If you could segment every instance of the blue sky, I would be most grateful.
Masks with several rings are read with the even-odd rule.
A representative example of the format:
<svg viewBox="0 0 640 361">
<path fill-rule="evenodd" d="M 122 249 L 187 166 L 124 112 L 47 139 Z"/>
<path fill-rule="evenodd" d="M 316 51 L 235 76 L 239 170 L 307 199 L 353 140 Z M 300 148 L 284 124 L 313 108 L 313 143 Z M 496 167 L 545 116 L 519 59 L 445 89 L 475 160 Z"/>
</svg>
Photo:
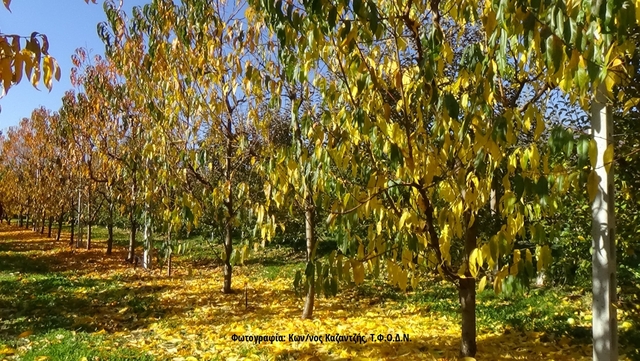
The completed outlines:
<svg viewBox="0 0 640 361">
<path fill-rule="evenodd" d="M 0 32 L 7 34 L 15 34 L 27 36 L 36 31 L 47 35 L 50 45 L 49 52 L 58 62 L 61 68 L 61 78 L 59 82 L 54 82 L 51 93 L 40 83 L 38 92 L 24 77 L 21 83 L 11 88 L 6 96 L 0 99 L 0 131 L 10 126 L 17 125 L 22 118 L 30 116 L 33 109 L 43 106 L 55 111 L 59 109 L 64 92 L 72 88 L 69 78 L 71 66 L 71 56 L 77 47 L 85 47 L 92 50 L 91 54 L 103 54 L 104 46 L 97 34 L 97 23 L 106 20 L 103 9 L 102 1 L 86 4 L 84 0 L 13 0 L 11 4 L 11 13 L 0 5 Z M 147 0 L 124 0 L 123 9 L 129 14 L 132 7 L 147 4 Z"/>
</svg>

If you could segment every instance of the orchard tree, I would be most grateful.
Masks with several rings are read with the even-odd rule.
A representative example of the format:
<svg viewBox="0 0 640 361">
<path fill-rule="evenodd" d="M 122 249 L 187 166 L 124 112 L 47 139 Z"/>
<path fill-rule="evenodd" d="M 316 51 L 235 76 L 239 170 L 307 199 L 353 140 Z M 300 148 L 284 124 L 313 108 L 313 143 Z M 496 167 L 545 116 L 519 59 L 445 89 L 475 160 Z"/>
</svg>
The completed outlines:
<svg viewBox="0 0 640 361">
<path fill-rule="evenodd" d="M 337 189 L 336 196 L 343 201 L 334 204 L 332 211 L 341 216 L 328 219 L 353 224 L 365 218 L 377 221 L 366 242 L 353 236 L 357 251 L 351 262 L 356 282 L 363 279 L 363 265 L 380 256 L 385 256 L 390 280 L 404 290 L 410 282 L 417 286 L 417 266 L 436 268 L 441 275 L 458 286 L 462 313 L 462 356 L 473 356 L 475 352 L 475 285 L 485 268 L 505 261 L 494 279 L 494 290 L 499 291 L 506 276 L 522 274 L 533 276 L 533 251 L 515 249 L 515 241 L 526 235 L 525 220 L 538 223 L 544 214 L 552 214 L 556 208 L 556 194 L 567 191 L 563 180 L 568 171 L 559 164 L 550 169 L 548 153 L 539 151 L 537 144 L 519 144 L 520 133 L 529 133 L 537 141 L 544 129 L 543 115 L 537 100 L 555 86 L 567 91 L 574 74 L 580 73 L 581 94 L 586 94 L 585 70 L 575 70 L 585 59 L 578 50 L 568 56 L 561 37 L 551 31 L 565 28 L 573 20 L 565 17 L 559 5 L 552 9 L 551 24 L 539 24 L 535 14 L 516 4 L 509 5 L 486 2 L 481 9 L 476 2 L 410 1 L 354 3 L 347 4 L 324 1 L 284 4 L 267 1 L 256 4 L 270 15 L 270 23 L 285 51 L 279 54 L 299 78 L 305 79 L 312 74 L 326 104 L 339 110 L 324 117 L 328 130 L 327 150 L 336 166 L 335 176 L 344 186 Z M 507 172 L 500 178 L 504 192 L 498 203 L 503 221 L 501 229 L 486 239 L 478 239 L 478 219 L 489 202 L 495 175 L 504 161 Z M 536 252 L 538 268 L 544 268 L 549 261 L 548 247 L 540 247 Z M 580 27 L 577 32 L 570 27 L 564 36 L 581 36 L 589 29 Z M 322 63 L 334 77 L 328 80 L 318 68 Z M 537 202 L 524 204 L 524 194 L 532 195 Z M 467 36 L 473 28 L 480 28 L 480 36 Z M 481 277 L 478 287 L 482 290 L 487 278 Z M 611 56 L 606 64 L 620 66 Z M 590 190 L 596 180 L 592 175 L 589 180 Z"/>
<path fill-rule="evenodd" d="M 130 22 L 109 2 L 106 10 L 109 23 L 102 26 L 101 34 L 107 46 L 108 54 L 131 85 L 130 94 L 141 109 L 145 109 L 153 124 L 145 128 L 148 134 L 144 157 L 156 157 L 177 165 L 181 173 L 179 177 L 171 177 L 172 171 L 165 169 L 159 170 L 158 182 L 180 190 L 173 201 L 166 202 L 172 209 L 165 209 L 165 222 L 170 220 L 175 226 L 184 219 L 190 224 L 197 226 L 204 211 L 204 206 L 213 207 L 218 222 L 224 230 L 224 271 L 223 292 L 231 293 L 233 237 L 242 210 L 249 202 L 249 185 L 243 174 L 251 170 L 253 132 L 248 110 L 252 108 L 253 96 L 245 91 L 243 79 L 251 61 L 252 43 L 259 32 L 246 25 L 239 13 L 242 5 L 223 2 L 213 4 L 200 0 L 186 1 L 179 5 L 159 0 L 140 8 L 134 8 Z M 184 192 L 184 189 L 194 189 L 194 181 L 199 183 L 200 193 Z M 177 154 L 177 158 L 166 159 Z"/>
</svg>

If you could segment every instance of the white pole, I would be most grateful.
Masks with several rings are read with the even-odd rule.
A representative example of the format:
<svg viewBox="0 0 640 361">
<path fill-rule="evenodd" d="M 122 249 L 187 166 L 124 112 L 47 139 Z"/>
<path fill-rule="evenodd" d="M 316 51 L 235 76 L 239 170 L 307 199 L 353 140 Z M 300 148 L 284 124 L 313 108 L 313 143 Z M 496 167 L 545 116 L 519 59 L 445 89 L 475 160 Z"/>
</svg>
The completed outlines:
<svg viewBox="0 0 640 361">
<path fill-rule="evenodd" d="M 604 85 L 600 85 L 592 105 L 592 135 L 597 147 L 597 159 L 595 171 L 600 180 L 598 190 L 592 206 L 593 266 L 593 303 L 592 307 L 593 317 L 593 361 L 613 361 L 618 360 L 618 346 L 616 308 L 616 259 L 614 190 L 613 167 L 607 172 L 603 158 L 608 145 L 613 144 L 613 125 L 611 109 L 607 104 L 606 91 Z"/>
</svg>

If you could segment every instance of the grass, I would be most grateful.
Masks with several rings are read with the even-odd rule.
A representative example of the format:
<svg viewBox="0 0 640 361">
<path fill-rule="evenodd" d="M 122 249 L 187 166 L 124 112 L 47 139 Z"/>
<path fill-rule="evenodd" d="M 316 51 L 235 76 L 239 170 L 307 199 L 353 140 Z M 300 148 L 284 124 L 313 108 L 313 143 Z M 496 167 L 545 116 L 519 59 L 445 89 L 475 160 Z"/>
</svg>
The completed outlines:
<svg viewBox="0 0 640 361">
<path fill-rule="evenodd" d="M 36 337 L 23 338 L 4 345 L 4 348 L 0 347 L 0 355 L 5 350 L 5 355 L 9 355 L 20 350 L 27 350 L 20 356 L 20 360 L 29 361 L 36 361 L 44 359 L 49 360 L 109 360 L 113 361 L 126 360 L 150 361 L 156 359 L 154 356 L 145 354 L 138 351 L 126 348 L 121 348 L 119 342 L 102 334 L 93 334 L 64 330 L 55 330 Z"/>
<path fill-rule="evenodd" d="M 265 332 L 267 325 L 274 325 L 272 330 L 284 333 L 289 326 L 298 331 L 301 300 L 291 291 L 294 273 L 305 268 L 304 253 L 281 246 L 269 246 L 249 256 L 244 265 L 234 267 L 234 287 L 243 289 L 245 283 L 249 285 L 249 308 L 245 308 L 244 294 L 224 295 L 219 292 L 221 245 L 199 241 L 199 237 L 190 238 L 192 245 L 184 254 L 175 256 L 176 274 L 170 279 L 159 271 L 149 273 L 122 263 L 125 250 L 122 246 L 110 257 L 104 256 L 103 228 L 95 227 L 95 251 L 68 251 L 65 242 L 57 243 L 30 232 L 0 232 L 0 357 L 40 361 L 44 355 L 50 360 L 143 360 L 166 359 L 188 354 L 196 347 L 186 345 L 208 343 L 204 350 L 214 355 L 210 359 L 226 359 L 216 349 L 227 331 L 240 327 L 251 332 Z M 547 346 L 566 341 L 587 347 L 591 339 L 589 293 L 581 289 L 564 288 L 530 289 L 522 295 L 494 294 L 491 289 L 477 294 L 478 335 L 494 335 L 484 340 L 486 350 L 524 338 Z M 369 280 L 360 286 L 343 285 L 337 298 L 318 297 L 317 301 L 318 313 L 324 322 L 365 322 L 367 330 L 390 323 L 384 316 L 396 321 L 405 319 L 438 320 L 440 327 L 459 324 L 460 318 L 456 289 L 449 283 L 426 279 L 417 290 L 404 293 L 380 280 Z M 421 349 L 431 350 L 440 357 L 455 353 L 457 341 L 449 336 L 460 331 L 449 331 L 440 338 L 417 339 Z M 623 311 L 621 322 L 628 322 L 620 333 L 621 345 L 628 347 L 639 334 L 637 314 Z M 229 349 L 241 357 L 267 357 L 271 351 L 250 343 L 234 343 Z M 277 359 L 290 360 L 301 358 L 300 349 L 280 350 Z M 340 352 L 357 352 L 352 346 L 341 344 Z M 633 308 L 635 298 L 628 297 L 628 307 Z M 637 351 L 627 350 L 627 356 L 637 357 Z M 126 233 L 120 232 L 125 241 Z"/>
</svg>

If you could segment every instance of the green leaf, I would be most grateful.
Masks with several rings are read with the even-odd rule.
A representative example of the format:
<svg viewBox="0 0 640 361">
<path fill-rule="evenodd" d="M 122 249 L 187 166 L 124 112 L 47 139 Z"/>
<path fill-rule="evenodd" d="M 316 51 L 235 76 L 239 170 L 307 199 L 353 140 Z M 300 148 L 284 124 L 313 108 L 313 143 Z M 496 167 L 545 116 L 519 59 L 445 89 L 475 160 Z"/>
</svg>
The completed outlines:
<svg viewBox="0 0 640 361">
<path fill-rule="evenodd" d="M 447 92 L 444 96 L 444 105 L 449 115 L 452 119 L 457 119 L 459 115 L 459 105 L 456 99 L 452 94 L 448 93 Z"/>
<path fill-rule="evenodd" d="M 578 166 L 580 168 L 581 168 L 587 165 L 589 161 L 589 138 L 585 136 L 581 136 L 577 143 Z"/>
<path fill-rule="evenodd" d="M 614 153 L 614 148 L 612 143 L 607 146 L 603 156 L 603 161 L 605 169 L 605 170 L 608 174 L 613 163 Z"/>
<path fill-rule="evenodd" d="M 546 177 L 545 176 L 541 176 L 536 184 L 536 193 L 540 196 L 548 195 L 548 181 Z"/>
<path fill-rule="evenodd" d="M 523 178 L 520 174 L 516 174 L 513 179 L 514 191 L 517 200 L 521 199 L 524 192 L 525 187 Z"/>
<path fill-rule="evenodd" d="M 379 22 L 379 16 L 377 7 L 374 1 L 370 0 L 368 1 L 369 13 L 369 22 L 371 29 L 371 30 L 374 35 L 378 32 Z"/>
<path fill-rule="evenodd" d="M 362 0 L 353 0 L 352 5 L 353 3 L 353 9 L 354 13 L 355 13 L 359 15 L 361 14 L 362 6 Z"/>
<path fill-rule="evenodd" d="M 563 47 L 562 42 L 559 38 L 554 35 L 550 35 L 546 40 L 546 57 L 547 67 L 553 70 L 553 73 L 557 72 L 561 68 L 563 57 Z"/>
<path fill-rule="evenodd" d="M 306 277 L 308 278 L 312 278 L 315 272 L 315 267 L 313 262 L 312 261 L 308 261 L 306 266 L 305 273 Z"/>
<path fill-rule="evenodd" d="M 337 7 L 333 6 L 332 6 L 328 14 L 328 22 L 329 26 L 331 29 L 335 28 L 337 16 Z"/>
</svg>

